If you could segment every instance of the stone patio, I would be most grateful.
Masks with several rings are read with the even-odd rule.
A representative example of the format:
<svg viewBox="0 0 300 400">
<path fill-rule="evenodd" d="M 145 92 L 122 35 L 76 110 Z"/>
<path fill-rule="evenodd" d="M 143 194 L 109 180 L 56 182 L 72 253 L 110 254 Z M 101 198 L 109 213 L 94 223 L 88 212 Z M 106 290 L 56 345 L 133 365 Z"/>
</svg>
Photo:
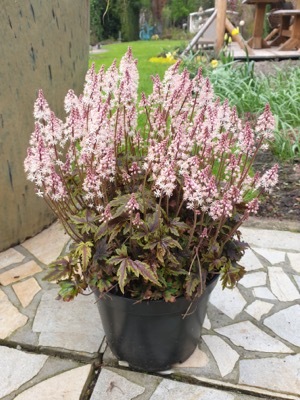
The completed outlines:
<svg viewBox="0 0 300 400">
<path fill-rule="evenodd" d="M 193 355 L 186 362 L 160 374 L 145 374 L 132 370 L 114 357 L 107 346 L 94 297 L 88 294 L 68 303 L 56 301 L 57 289 L 55 284 L 43 281 L 46 271 L 46 266 L 64 251 L 69 241 L 59 224 L 56 223 L 35 237 L 0 254 L 0 398 L 4 400 L 18 400 L 47 399 L 51 400 L 106 399 L 168 400 L 186 399 L 217 400 L 300 399 L 300 233 L 262 229 L 242 228 L 244 240 L 251 244 L 242 261 L 248 272 L 236 289 L 223 291 L 219 285 L 212 293 L 203 329 L 201 342 Z"/>
</svg>

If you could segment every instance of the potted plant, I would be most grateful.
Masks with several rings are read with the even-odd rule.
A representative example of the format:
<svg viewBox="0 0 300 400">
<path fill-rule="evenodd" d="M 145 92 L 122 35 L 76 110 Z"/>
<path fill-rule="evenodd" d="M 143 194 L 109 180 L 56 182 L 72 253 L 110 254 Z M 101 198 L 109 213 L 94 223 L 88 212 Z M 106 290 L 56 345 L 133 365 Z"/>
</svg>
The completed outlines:
<svg viewBox="0 0 300 400">
<path fill-rule="evenodd" d="M 253 129 L 248 122 L 243 126 L 234 108 L 230 108 L 227 101 L 222 104 L 215 98 L 209 80 L 203 77 L 201 71 L 191 80 L 187 71 L 180 72 L 179 63 L 169 67 L 162 81 L 158 76 L 153 77 L 153 92 L 148 96 L 143 94 L 138 98 L 138 77 L 137 64 L 130 49 L 121 60 L 119 70 L 114 62 L 106 72 L 103 66 L 97 74 L 94 66 L 88 71 L 83 94 L 77 97 L 71 89 L 65 97 L 66 122 L 59 120 L 50 109 L 41 90 L 34 105 L 35 129 L 31 137 L 25 164 L 28 179 L 35 183 L 38 195 L 44 198 L 73 240 L 69 253 L 51 264 L 48 279 L 58 281 L 60 298 L 67 302 L 90 287 L 96 294 L 108 343 L 116 356 L 129 362 L 132 366 L 148 370 L 161 370 L 190 356 L 197 345 L 209 295 L 219 277 L 223 287 L 233 287 L 246 271 L 238 263 L 247 245 L 241 239 L 239 228 L 251 213 L 256 214 L 263 193 L 270 191 L 277 181 L 277 165 L 262 174 L 252 172 L 253 161 L 258 152 L 272 137 L 274 121 L 268 105 Z"/>
</svg>

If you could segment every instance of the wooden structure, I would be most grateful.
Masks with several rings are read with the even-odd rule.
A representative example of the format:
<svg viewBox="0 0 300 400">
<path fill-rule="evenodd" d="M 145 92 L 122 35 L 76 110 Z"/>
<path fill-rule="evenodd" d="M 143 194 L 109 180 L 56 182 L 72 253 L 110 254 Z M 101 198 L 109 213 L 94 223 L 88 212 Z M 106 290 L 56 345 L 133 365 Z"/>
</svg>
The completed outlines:
<svg viewBox="0 0 300 400">
<path fill-rule="evenodd" d="M 239 47 L 244 53 L 245 57 L 249 57 L 255 59 L 264 58 L 295 58 L 300 56 L 300 0 L 293 0 L 294 5 L 294 9 L 290 10 L 279 8 L 282 0 L 243 0 L 244 5 L 255 5 L 255 12 L 252 36 L 247 43 L 240 34 L 233 35 L 231 39 L 239 45 L 237 46 L 231 46 L 237 51 Z M 214 45 L 215 53 L 218 54 L 223 46 L 225 31 L 231 33 L 235 27 L 227 17 L 227 0 L 215 0 L 215 8 L 212 14 L 203 25 L 184 51 L 185 54 L 194 47 L 214 21 L 216 21 L 216 28 Z M 264 21 L 266 17 L 266 9 L 267 5 L 278 6 L 278 9 L 271 14 L 278 17 L 279 25 L 271 34 L 264 38 L 263 35 Z M 270 52 L 263 51 L 259 51 L 270 49 Z"/>
</svg>

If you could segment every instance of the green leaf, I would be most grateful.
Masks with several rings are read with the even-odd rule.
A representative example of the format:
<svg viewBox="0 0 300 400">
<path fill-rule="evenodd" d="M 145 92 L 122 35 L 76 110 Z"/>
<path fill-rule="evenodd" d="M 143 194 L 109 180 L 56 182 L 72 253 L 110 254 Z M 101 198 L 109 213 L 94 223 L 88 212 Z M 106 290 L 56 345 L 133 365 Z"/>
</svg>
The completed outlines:
<svg viewBox="0 0 300 400">
<path fill-rule="evenodd" d="M 164 257 L 166 253 L 166 249 L 162 246 L 160 242 L 157 245 L 156 256 L 158 260 L 159 260 L 161 264 L 164 264 Z"/>
<path fill-rule="evenodd" d="M 93 247 L 93 243 L 90 241 L 86 241 L 88 242 L 80 242 L 77 246 L 75 252 L 76 255 L 81 258 L 81 263 L 82 271 L 85 272 L 87 268 L 92 255 L 91 248 Z"/>
<path fill-rule="evenodd" d="M 68 280 L 63 280 L 65 281 L 60 281 L 59 284 L 61 288 L 59 292 L 59 296 L 64 300 L 62 301 L 68 301 L 73 300 L 75 296 L 77 296 L 80 290 L 80 288 L 76 286 L 75 282 Z"/>
<path fill-rule="evenodd" d="M 124 295 L 124 289 L 127 276 L 127 264 L 126 259 L 123 259 L 119 268 L 118 269 L 117 273 L 118 279 L 118 283 L 121 291 Z"/>
<path fill-rule="evenodd" d="M 160 224 L 160 210 L 158 204 L 156 208 L 156 209 L 152 217 L 149 221 L 148 225 L 149 227 L 149 231 L 152 233 L 156 231 L 159 228 Z"/>
</svg>

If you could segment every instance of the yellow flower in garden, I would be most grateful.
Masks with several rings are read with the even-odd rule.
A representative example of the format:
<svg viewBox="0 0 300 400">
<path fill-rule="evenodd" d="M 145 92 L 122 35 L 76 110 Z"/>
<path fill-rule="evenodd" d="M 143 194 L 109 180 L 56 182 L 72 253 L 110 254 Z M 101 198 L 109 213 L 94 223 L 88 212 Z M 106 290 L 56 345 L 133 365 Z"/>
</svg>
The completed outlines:
<svg viewBox="0 0 300 400">
<path fill-rule="evenodd" d="M 231 35 L 234 36 L 239 34 L 239 27 L 236 27 L 232 30 Z"/>
<path fill-rule="evenodd" d="M 174 60 L 173 54 L 171 52 L 167 52 L 169 53 L 166 53 L 166 58 L 170 60 Z"/>
<path fill-rule="evenodd" d="M 218 65 L 218 61 L 215 59 L 214 58 L 211 62 L 211 64 L 212 68 L 216 68 Z"/>
</svg>

